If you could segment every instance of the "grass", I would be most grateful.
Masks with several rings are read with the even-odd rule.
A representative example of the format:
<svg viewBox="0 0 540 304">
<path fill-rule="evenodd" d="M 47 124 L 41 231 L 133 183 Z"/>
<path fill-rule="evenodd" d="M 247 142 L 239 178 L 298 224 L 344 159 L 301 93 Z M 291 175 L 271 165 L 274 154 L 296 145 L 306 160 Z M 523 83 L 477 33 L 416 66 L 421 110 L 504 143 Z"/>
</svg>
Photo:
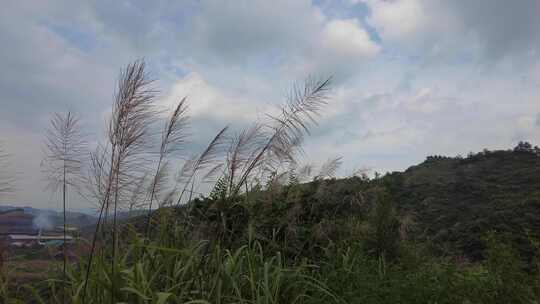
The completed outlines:
<svg viewBox="0 0 540 304">
<path fill-rule="evenodd" d="M 359 237 L 344 240 L 338 244 L 329 244 L 319 253 L 306 254 L 300 258 L 286 258 L 281 252 L 268 250 L 268 242 L 260 233 L 249 228 L 242 241 L 230 246 L 220 241 L 201 241 L 189 240 L 188 233 L 179 230 L 161 235 L 158 241 L 149 241 L 133 231 L 129 243 L 122 246 L 116 262 L 114 274 L 110 267 L 110 253 L 94 259 L 84 303 L 108 303 L 113 293 L 116 303 L 534 303 L 539 296 L 540 280 L 537 269 L 527 272 L 513 249 L 494 235 L 487 242 L 490 254 L 484 263 L 462 263 L 446 258 L 433 257 L 425 246 L 405 241 L 399 243 L 399 253 L 392 258 L 374 254 L 369 248 L 369 243 Z M 48 280 L 19 286 L 10 290 L 0 289 L 9 303 L 62 303 L 61 272 L 50 271 Z M 68 269 L 66 295 L 69 303 L 82 303 L 82 289 L 85 279 L 84 262 L 78 265 L 73 263 Z M 56 268 L 62 269 L 59 262 Z"/>
</svg>

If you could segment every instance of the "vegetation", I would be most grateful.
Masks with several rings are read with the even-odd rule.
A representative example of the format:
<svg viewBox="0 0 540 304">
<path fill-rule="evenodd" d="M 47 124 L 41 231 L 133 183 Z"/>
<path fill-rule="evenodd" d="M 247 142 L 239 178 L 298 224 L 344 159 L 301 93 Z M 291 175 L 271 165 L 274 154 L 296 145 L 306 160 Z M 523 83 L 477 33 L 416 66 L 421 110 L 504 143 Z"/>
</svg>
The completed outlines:
<svg viewBox="0 0 540 304">
<path fill-rule="evenodd" d="M 153 105 L 155 93 L 145 72 L 144 62 L 139 61 L 127 67 L 121 76 L 109 124 L 108 139 L 89 156 L 85 196 L 96 203 L 100 211 L 100 217 L 89 240 L 80 239 L 81 257 L 67 265 L 65 278 L 54 268 L 62 267 L 54 262 L 47 279 L 14 284 L 8 268 L 0 275 L 0 297 L 7 303 L 422 303 L 537 303 L 540 295 L 540 280 L 537 206 L 540 160 L 538 150 L 523 142 L 513 151 L 487 151 L 464 158 L 429 157 L 425 162 L 404 172 L 391 173 L 371 179 L 364 175 L 338 179 L 333 177 L 341 163 L 341 158 L 330 159 L 318 169 L 297 163 L 303 137 L 307 135 L 328 102 L 330 79 L 309 80 L 302 86 L 294 88 L 287 102 L 279 112 L 236 133 L 221 129 L 202 152 L 186 156 L 187 101 L 183 98 L 172 111 L 158 135 L 152 131 L 161 114 Z M 128 220 L 119 220 L 120 209 L 132 210 L 136 206 L 147 207 L 148 213 Z M 199 185 L 213 182 L 212 190 L 207 196 L 197 195 Z M 174 178 L 170 178 L 173 168 L 178 168 Z"/>
<path fill-rule="evenodd" d="M 429 157 L 425 162 L 402 173 L 389 174 L 377 181 L 388 189 L 393 201 L 397 202 L 401 213 L 410 215 L 416 223 L 417 233 L 423 241 L 428 241 L 437 245 L 437 250 L 442 254 L 462 254 L 475 261 L 485 259 L 483 237 L 492 230 L 509 235 L 514 245 L 520 249 L 520 253 L 532 259 L 533 251 L 529 238 L 538 238 L 540 229 L 538 218 L 540 205 L 540 160 L 538 148 L 521 148 L 527 143 L 520 143 L 514 150 L 502 151 L 483 151 L 464 158 L 460 157 L 451 158 Z"/>
<path fill-rule="evenodd" d="M 51 123 L 51 127 L 48 131 L 46 137 L 46 155 L 43 164 L 50 181 L 50 186 L 55 190 L 61 187 L 62 195 L 63 230 L 64 244 L 66 243 L 67 235 L 67 221 L 66 210 L 68 185 L 78 187 L 77 179 L 80 179 L 81 173 L 82 160 L 85 149 L 85 143 L 80 132 L 79 120 L 69 111 L 65 116 L 57 113 L 52 116 Z M 62 249 L 63 263 L 63 281 L 66 281 L 67 262 L 66 245 Z"/>
</svg>

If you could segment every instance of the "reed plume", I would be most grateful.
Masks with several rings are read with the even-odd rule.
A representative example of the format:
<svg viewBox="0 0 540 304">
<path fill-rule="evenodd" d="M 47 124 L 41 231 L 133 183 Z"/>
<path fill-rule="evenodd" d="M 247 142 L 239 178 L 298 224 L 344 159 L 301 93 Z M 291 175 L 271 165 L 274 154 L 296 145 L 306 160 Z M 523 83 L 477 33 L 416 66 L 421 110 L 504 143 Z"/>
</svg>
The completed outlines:
<svg viewBox="0 0 540 304">
<path fill-rule="evenodd" d="M 268 115 L 270 122 L 264 126 L 265 139 L 262 144 L 256 147 L 239 174 L 238 180 L 231 190 L 231 195 L 237 195 L 241 190 L 243 185 L 246 184 L 254 172 L 259 168 L 273 172 L 275 172 L 276 165 L 285 162 L 291 163 L 295 161 L 296 155 L 301 151 L 301 144 L 305 135 L 309 133 L 311 127 L 317 124 L 317 118 L 321 113 L 323 106 L 327 104 L 329 88 L 331 84 L 331 78 L 320 80 L 315 80 L 309 77 L 302 86 L 295 85 L 289 95 L 286 103 L 281 107 L 278 115 Z"/>
<path fill-rule="evenodd" d="M 117 93 L 114 100 L 112 114 L 109 121 L 108 134 L 108 148 L 103 150 L 108 154 L 108 161 L 104 161 L 105 157 L 99 159 L 109 166 L 106 172 L 98 173 L 100 177 L 105 177 L 105 181 L 99 184 L 104 186 L 100 211 L 96 228 L 98 232 L 102 219 L 104 209 L 106 217 L 112 204 L 112 277 L 113 291 L 111 295 L 111 302 L 114 302 L 115 296 L 114 288 L 115 280 L 115 270 L 117 242 L 117 217 L 119 205 L 123 202 L 120 198 L 129 198 L 135 189 L 136 182 L 148 169 L 148 152 L 151 147 L 151 126 L 155 119 L 156 113 L 153 106 L 156 91 L 150 88 L 152 82 L 145 71 L 145 64 L 144 60 L 138 60 L 126 67 L 120 74 Z M 98 233 L 96 233 L 92 242 L 92 247 L 83 290 L 84 297 Z M 101 171 L 99 163 L 97 171 Z"/>
<path fill-rule="evenodd" d="M 177 174 L 177 183 L 184 186 L 176 202 L 176 206 L 180 205 L 184 194 L 188 191 L 192 194 L 193 190 L 188 190 L 188 186 L 193 188 L 197 174 L 202 171 L 207 170 L 207 172 L 204 176 L 204 180 L 210 179 L 213 175 L 218 173 L 222 165 L 218 163 L 216 164 L 222 152 L 224 151 L 227 141 L 226 134 L 229 127 L 223 127 L 215 136 L 206 148 L 198 155 L 194 155 L 185 162 Z"/>
<path fill-rule="evenodd" d="M 227 193 L 232 193 L 236 184 L 241 176 L 237 176 L 246 169 L 257 155 L 260 148 L 264 143 L 263 125 L 257 123 L 243 130 L 239 133 L 233 136 L 229 141 L 229 148 L 227 153 L 226 166 L 227 164 L 226 179 L 228 182 Z"/>
<path fill-rule="evenodd" d="M 54 113 L 50 121 L 50 128 L 46 131 L 45 148 L 45 156 L 42 162 L 42 168 L 47 175 L 49 182 L 49 186 L 56 192 L 61 186 L 62 196 L 63 224 L 63 245 L 62 249 L 63 255 L 63 285 L 64 291 L 61 295 L 65 304 L 65 293 L 66 271 L 67 258 L 66 253 L 67 229 L 66 217 L 67 197 L 68 186 L 78 188 L 82 177 L 82 169 L 86 147 L 86 143 L 81 132 L 79 117 L 68 111 L 66 114 Z"/>
<path fill-rule="evenodd" d="M 185 143 L 187 136 L 186 128 L 187 129 L 188 122 L 186 98 L 183 98 L 178 104 L 166 122 L 162 132 L 160 149 L 159 152 L 159 157 L 150 192 L 150 201 L 148 206 L 148 210 L 145 234 L 148 235 L 150 226 L 153 202 L 157 193 L 159 193 L 162 188 L 162 186 L 166 184 L 167 170 L 166 159 L 172 154 L 181 150 L 184 143 Z"/>
<path fill-rule="evenodd" d="M 326 162 L 322 164 L 318 174 L 316 175 L 314 179 L 318 180 L 328 178 L 332 178 L 336 176 L 337 170 L 341 167 L 342 163 L 342 157 L 334 157 L 336 158 L 331 158 L 326 161 Z"/>
</svg>

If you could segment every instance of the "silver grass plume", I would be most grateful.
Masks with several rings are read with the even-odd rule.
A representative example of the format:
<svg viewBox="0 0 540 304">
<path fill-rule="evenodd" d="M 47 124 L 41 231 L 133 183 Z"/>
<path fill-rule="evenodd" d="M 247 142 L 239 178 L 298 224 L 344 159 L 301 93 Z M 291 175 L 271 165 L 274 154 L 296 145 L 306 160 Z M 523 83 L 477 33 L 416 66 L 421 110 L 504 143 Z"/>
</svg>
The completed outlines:
<svg viewBox="0 0 540 304">
<path fill-rule="evenodd" d="M 138 178 L 146 172 L 148 160 L 148 152 L 151 147 L 150 134 L 150 127 L 154 121 L 156 114 L 154 107 L 154 102 L 156 91 L 149 87 L 152 83 L 145 71 L 145 64 L 143 60 L 138 60 L 128 65 L 120 74 L 117 91 L 113 104 L 112 114 L 109 121 L 108 134 L 108 150 L 109 158 L 107 172 L 102 175 L 106 177 L 100 213 L 95 231 L 99 230 L 104 208 L 107 212 L 112 204 L 113 210 L 112 237 L 112 276 L 116 276 L 115 271 L 117 240 L 117 214 L 121 197 L 129 197 Z M 83 288 L 83 297 L 84 299 L 98 232 L 94 236 Z M 116 294 L 111 292 L 111 301 L 115 300 Z"/>
<path fill-rule="evenodd" d="M 70 186 L 78 189 L 82 176 L 82 169 L 84 158 L 86 154 L 86 142 L 81 132 L 79 118 L 71 112 L 67 112 L 66 114 L 54 113 L 50 121 L 50 128 L 46 130 L 45 151 L 45 157 L 42 163 L 42 167 L 49 180 L 49 186 L 55 191 L 61 187 L 62 195 L 63 225 L 63 231 L 64 245 L 62 246 L 63 256 L 63 285 L 62 302 L 65 303 L 66 266 L 67 262 L 66 249 L 66 231 L 67 187 Z"/>
<path fill-rule="evenodd" d="M 266 140 L 256 151 L 242 171 L 238 180 L 231 192 L 232 195 L 236 195 L 254 172 L 261 166 L 270 166 L 270 172 L 275 172 L 276 165 L 285 162 L 294 162 L 297 153 L 302 152 L 301 148 L 301 144 L 305 135 L 309 134 L 310 128 L 317 123 L 317 119 L 320 115 L 323 107 L 328 103 L 328 93 L 331 82 L 331 78 L 320 80 L 315 80 L 309 77 L 302 86 L 295 85 L 290 93 L 286 103 L 281 107 L 279 115 L 273 116 L 269 116 L 270 122 L 266 127 Z"/>
<path fill-rule="evenodd" d="M 219 131 L 206 148 L 198 155 L 193 156 L 186 161 L 181 168 L 177 176 L 177 180 L 178 184 L 184 185 L 176 202 L 177 207 L 182 201 L 183 195 L 188 191 L 188 187 L 192 186 L 198 173 L 204 170 L 210 170 L 205 176 L 207 179 L 211 177 L 208 173 L 215 173 L 220 169 L 216 164 L 218 158 L 221 154 L 223 152 L 226 141 L 226 133 L 229 127 L 225 127 Z"/>
<path fill-rule="evenodd" d="M 342 157 L 334 157 L 336 158 L 332 158 L 328 159 L 325 163 L 323 163 L 320 169 L 318 174 L 316 175 L 314 179 L 317 180 L 328 178 L 334 178 L 336 174 L 338 169 L 341 167 L 342 163 Z"/>
<path fill-rule="evenodd" d="M 172 154 L 181 150 L 183 145 L 186 141 L 187 135 L 188 118 L 187 113 L 186 98 L 184 97 L 177 105 L 167 121 L 162 132 L 158 163 L 153 179 L 150 191 L 150 199 L 148 207 L 148 211 L 146 225 L 145 234 L 148 235 L 150 227 L 153 203 L 156 195 L 160 193 L 162 188 L 166 184 L 167 170 L 166 162 L 168 157 Z"/>
</svg>

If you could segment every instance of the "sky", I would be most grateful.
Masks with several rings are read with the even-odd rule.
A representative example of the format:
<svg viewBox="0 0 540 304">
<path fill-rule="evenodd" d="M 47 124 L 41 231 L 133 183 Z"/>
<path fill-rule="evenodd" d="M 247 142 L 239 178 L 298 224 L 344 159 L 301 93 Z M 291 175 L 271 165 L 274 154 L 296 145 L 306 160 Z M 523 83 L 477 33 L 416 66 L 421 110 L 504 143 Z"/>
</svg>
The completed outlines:
<svg viewBox="0 0 540 304">
<path fill-rule="evenodd" d="M 0 143 L 11 156 L 11 166 L 6 173 L 16 175 L 16 192 L 0 199 L 0 203 L 55 209 L 59 207 L 58 195 L 45 190 L 46 182 L 40 168 L 44 133 L 52 113 L 71 111 L 81 114 L 85 133 L 93 144 L 103 139 L 105 122 L 112 103 L 117 78 L 122 67 L 136 59 L 144 58 L 160 92 L 157 104 L 164 108 L 172 107 L 181 97 L 188 97 L 193 132 L 192 148 L 199 147 L 225 125 L 241 128 L 283 102 L 293 84 L 309 77 L 334 77 L 330 103 L 305 145 L 304 162 L 323 163 L 326 159 L 341 156 L 344 164 L 339 174 L 346 175 L 361 167 L 381 172 L 405 169 L 424 160 L 427 155 L 456 155 L 484 149 L 509 149 L 523 140 L 540 145 L 540 0 L 454 0 L 280 0 L 74 1 L 27 1 L 5 0 L 0 11 Z M 72 209 L 85 208 L 84 202 L 76 199 Z"/>
</svg>

